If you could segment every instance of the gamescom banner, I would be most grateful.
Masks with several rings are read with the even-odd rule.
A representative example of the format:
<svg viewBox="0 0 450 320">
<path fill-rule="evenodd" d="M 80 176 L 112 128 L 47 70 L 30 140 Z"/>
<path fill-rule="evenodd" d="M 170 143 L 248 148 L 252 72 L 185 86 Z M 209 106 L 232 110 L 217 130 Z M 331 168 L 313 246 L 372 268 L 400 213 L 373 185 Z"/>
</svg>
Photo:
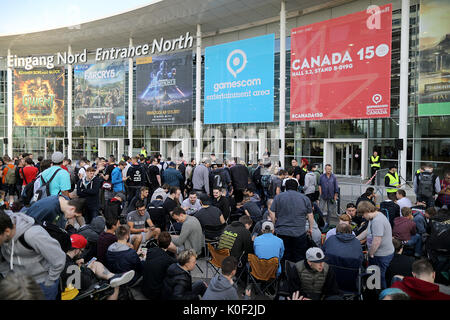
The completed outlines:
<svg viewBox="0 0 450 320">
<path fill-rule="evenodd" d="M 274 122 L 274 34 L 253 38 L 205 48 L 204 113 L 204 124 L 240 123 Z"/>
<path fill-rule="evenodd" d="M 449 53 L 450 49 L 450 2 L 447 0 L 422 0 L 420 3 L 419 36 L 419 93 L 418 116 L 429 116 L 450 115 L 450 77 L 449 79 L 450 65 Z"/>
<path fill-rule="evenodd" d="M 19 69 L 14 69 L 14 84 L 15 88 L 14 95 L 14 126 L 48 126 L 52 127 L 59 126 L 64 126 L 64 67 L 49 70 L 44 68 L 31 70 Z"/>
<path fill-rule="evenodd" d="M 183 124 L 192 123 L 192 80 L 193 76 L 192 69 L 192 52 L 185 52 L 171 55 L 158 56 L 139 58 L 136 61 L 136 94 L 137 106 L 136 125 L 164 124 Z"/>
<path fill-rule="evenodd" d="M 75 88 L 73 94 L 74 116 L 75 117 L 74 126 L 125 126 L 125 73 L 126 63 L 122 62 L 109 62 L 94 64 L 76 65 L 74 69 L 74 76 Z"/>
<path fill-rule="evenodd" d="M 373 118 L 390 117 L 391 49 L 392 27 L 392 4 L 383 6 L 371 6 L 366 10 L 341 17 L 293 29 L 291 33 L 291 77 L 290 121 Z"/>
</svg>

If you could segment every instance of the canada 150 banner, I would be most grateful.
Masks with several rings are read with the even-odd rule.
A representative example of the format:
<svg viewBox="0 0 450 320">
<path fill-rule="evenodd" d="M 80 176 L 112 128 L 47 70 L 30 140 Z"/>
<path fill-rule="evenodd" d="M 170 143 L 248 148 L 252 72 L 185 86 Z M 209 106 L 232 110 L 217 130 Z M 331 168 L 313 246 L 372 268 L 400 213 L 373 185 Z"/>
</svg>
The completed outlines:
<svg viewBox="0 0 450 320">
<path fill-rule="evenodd" d="M 204 123 L 209 124 L 273 122 L 274 118 L 274 34 L 262 36 L 209 47 L 205 49 L 204 114 Z"/>
<path fill-rule="evenodd" d="M 14 70 L 14 84 L 15 88 L 14 95 L 14 126 L 64 126 L 64 68 L 55 68 L 50 70 L 46 69 L 35 69 L 31 70 L 17 69 Z"/>
<path fill-rule="evenodd" d="M 193 75 L 192 70 L 192 52 L 182 52 L 177 54 L 149 57 L 137 58 L 136 63 L 136 100 L 137 104 L 136 119 L 136 125 L 167 124 L 183 124 L 192 123 L 192 79 Z"/>
<path fill-rule="evenodd" d="M 291 82 L 290 121 L 374 118 L 390 117 L 390 109 L 392 14 L 392 4 L 379 7 L 373 6 L 364 11 L 317 23 L 292 29 L 291 34 Z"/>
<path fill-rule="evenodd" d="M 420 4 L 419 35 L 419 97 L 418 116 L 450 115 L 450 29 L 450 2 L 447 0 L 422 0 Z"/>
<path fill-rule="evenodd" d="M 74 116 L 75 117 L 74 126 L 125 126 L 125 73 L 126 63 L 121 62 L 109 62 L 93 64 L 80 65 L 76 65 L 74 69 L 75 88 L 73 94 Z"/>
</svg>

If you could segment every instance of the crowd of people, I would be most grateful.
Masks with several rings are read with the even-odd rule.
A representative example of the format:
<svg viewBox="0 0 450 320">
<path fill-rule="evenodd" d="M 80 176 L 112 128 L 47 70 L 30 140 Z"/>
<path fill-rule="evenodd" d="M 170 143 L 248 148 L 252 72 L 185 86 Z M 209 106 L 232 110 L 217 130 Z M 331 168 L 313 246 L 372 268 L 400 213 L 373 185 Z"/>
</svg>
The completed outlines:
<svg viewBox="0 0 450 320">
<path fill-rule="evenodd" d="M 124 155 L 118 162 L 113 154 L 107 159 L 100 157 L 92 161 L 85 158 L 73 163 L 60 152 L 53 153 L 51 159 L 38 158 L 37 163 L 29 153 L 17 158 L 3 157 L 0 192 L 0 299 L 30 299 L 67 300 L 97 297 L 113 300 L 132 298 L 132 288 L 150 300 L 224 300 L 261 298 L 251 286 L 250 259 L 254 256 L 260 261 L 268 261 L 274 258 L 277 264 L 273 277 L 276 284 L 267 295 L 273 299 L 303 300 L 390 299 L 449 300 L 450 241 L 450 214 L 448 208 L 450 196 L 450 173 L 439 179 L 428 164 L 416 172 L 413 183 L 417 201 L 412 202 L 396 180 L 396 167 L 391 168 L 385 180 L 387 200 L 377 203 L 375 188 L 370 186 L 341 212 L 338 181 L 329 164 L 325 165 L 323 174 L 305 158 L 299 163 L 294 159 L 285 169 L 267 153 L 256 163 L 245 163 L 236 158 L 223 160 L 212 154 L 198 164 L 193 160 L 163 158 L 160 154 L 148 156 L 144 147 L 141 154 L 131 157 Z M 191 273 L 198 266 L 197 259 L 212 259 L 207 244 L 212 244 L 215 250 L 228 252 L 214 278 L 193 281 Z M 368 283 L 373 265 L 378 271 L 374 289 Z"/>
</svg>

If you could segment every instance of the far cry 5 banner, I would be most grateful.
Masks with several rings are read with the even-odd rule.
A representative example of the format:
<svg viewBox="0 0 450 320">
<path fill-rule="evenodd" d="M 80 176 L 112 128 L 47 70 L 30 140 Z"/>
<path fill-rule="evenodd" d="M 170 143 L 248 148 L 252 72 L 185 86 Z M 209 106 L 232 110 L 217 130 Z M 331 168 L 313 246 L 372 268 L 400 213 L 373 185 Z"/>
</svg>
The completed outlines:
<svg viewBox="0 0 450 320">
<path fill-rule="evenodd" d="M 64 68 L 55 68 L 50 70 L 46 69 L 35 69 L 31 70 L 19 69 L 14 69 L 14 126 L 64 126 Z"/>
<path fill-rule="evenodd" d="M 125 71 L 126 63 L 122 62 L 110 62 L 106 63 L 101 63 L 75 66 L 74 71 L 74 76 L 75 88 L 73 94 L 73 101 L 75 122 L 73 126 L 125 126 Z"/>
<path fill-rule="evenodd" d="M 192 52 L 183 52 L 170 55 L 158 56 L 139 58 L 136 61 L 136 100 L 137 104 L 136 115 L 136 125 L 165 124 L 184 124 L 192 122 L 192 56 Z"/>
</svg>

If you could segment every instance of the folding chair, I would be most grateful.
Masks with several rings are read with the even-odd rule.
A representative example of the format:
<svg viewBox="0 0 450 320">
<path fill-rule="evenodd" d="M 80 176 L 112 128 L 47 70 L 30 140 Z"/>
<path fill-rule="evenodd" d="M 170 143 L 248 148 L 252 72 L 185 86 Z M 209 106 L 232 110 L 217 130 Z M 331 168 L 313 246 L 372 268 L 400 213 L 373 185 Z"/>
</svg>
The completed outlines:
<svg viewBox="0 0 450 320">
<path fill-rule="evenodd" d="M 215 271 L 214 275 L 213 276 L 219 273 L 219 268 L 220 270 L 222 262 L 226 257 L 230 256 L 230 250 L 228 249 L 223 249 L 217 250 L 211 243 L 207 243 L 208 250 L 211 255 L 211 259 L 207 259 L 207 263 L 211 265 Z M 207 266 L 207 271 L 208 269 L 208 264 Z"/>
<path fill-rule="evenodd" d="M 257 291 L 262 295 L 266 295 L 273 299 L 277 293 L 278 289 L 278 281 L 277 272 L 279 264 L 279 260 L 276 256 L 270 259 L 259 259 L 256 255 L 252 254 L 248 254 L 248 259 L 247 272 L 248 270 L 247 285 L 248 285 L 250 281 L 254 283 Z M 267 291 L 272 287 L 273 292 Z"/>
<path fill-rule="evenodd" d="M 362 277 L 364 274 L 362 267 L 358 268 L 344 267 L 342 266 L 329 264 L 329 267 L 334 271 L 340 294 L 344 300 L 362 300 Z"/>
</svg>

